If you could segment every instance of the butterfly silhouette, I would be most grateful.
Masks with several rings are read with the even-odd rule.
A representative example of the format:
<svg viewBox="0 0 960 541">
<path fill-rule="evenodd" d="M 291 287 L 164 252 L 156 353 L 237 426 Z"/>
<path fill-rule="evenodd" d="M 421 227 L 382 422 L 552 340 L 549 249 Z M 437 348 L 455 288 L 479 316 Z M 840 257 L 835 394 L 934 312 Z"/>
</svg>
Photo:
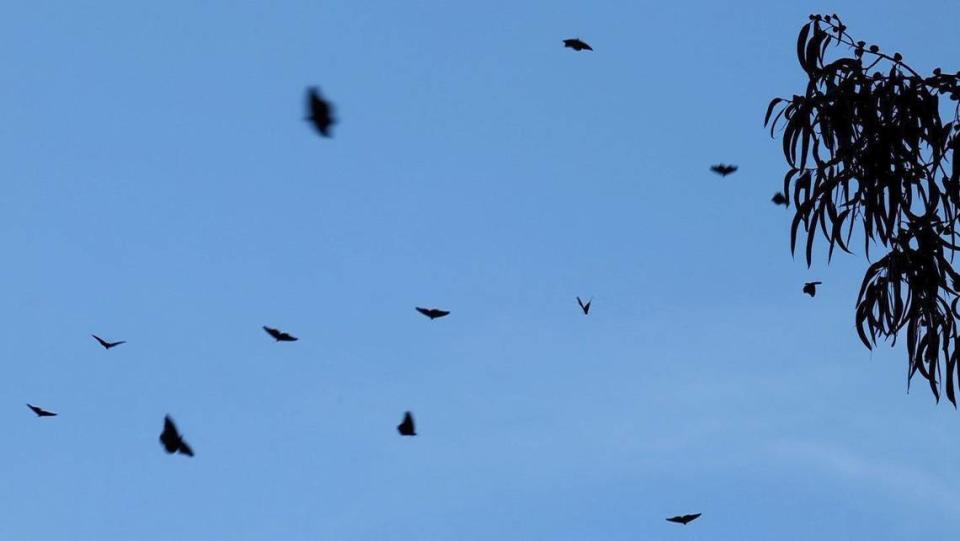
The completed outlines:
<svg viewBox="0 0 960 541">
<path fill-rule="evenodd" d="M 324 137 L 331 137 L 330 127 L 337 122 L 332 115 L 332 105 L 323 98 L 318 88 L 312 87 L 308 89 L 307 98 L 308 120 L 312 123 L 316 130 Z"/>
<path fill-rule="evenodd" d="M 665 519 L 668 521 L 685 525 L 700 517 L 702 513 L 698 513 L 694 514 L 687 514 L 680 516 L 676 516 Z"/>
<path fill-rule="evenodd" d="M 407 411 L 404 416 L 403 420 L 397 427 L 398 432 L 403 436 L 416 436 L 414 421 L 411 412 Z"/>
<path fill-rule="evenodd" d="M 299 339 L 287 333 L 274 328 L 263 326 L 263 329 L 272 337 L 278 342 L 289 342 L 296 341 Z"/>
<path fill-rule="evenodd" d="M 710 170 L 724 177 L 737 171 L 739 166 L 733 165 L 717 164 L 711 166 Z"/>
<path fill-rule="evenodd" d="M 90 335 L 93 337 L 99 342 L 101 346 L 108 350 L 119 345 L 126 343 L 126 341 L 109 342 L 103 339 L 96 335 Z"/>
<path fill-rule="evenodd" d="M 563 40 L 564 47 L 573 49 L 576 51 L 588 50 L 593 51 L 593 49 L 587 43 L 577 38 Z"/>
<path fill-rule="evenodd" d="M 429 308 L 416 307 L 416 310 L 432 320 L 438 318 L 447 316 L 451 312 L 434 308 Z"/>
<path fill-rule="evenodd" d="M 57 413 L 51 412 L 37 406 L 32 405 L 28 403 L 27 406 L 39 417 L 57 416 Z"/>
<path fill-rule="evenodd" d="M 164 428 L 159 438 L 167 453 L 172 454 L 177 452 L 184 455 L 192 457 L 194 456 L 193 450 L 183 439 L 172 419 L 167 415 L 164 420 Z"/>
<path fill-rule="evenodd" d="M 814 282 L 806 282 L 802 289 L 803 293 L 807 294 L 813 298 L 816 294 L 816 286 L 817 286 L 823 283 L 819 281 Z"/>
</svg>

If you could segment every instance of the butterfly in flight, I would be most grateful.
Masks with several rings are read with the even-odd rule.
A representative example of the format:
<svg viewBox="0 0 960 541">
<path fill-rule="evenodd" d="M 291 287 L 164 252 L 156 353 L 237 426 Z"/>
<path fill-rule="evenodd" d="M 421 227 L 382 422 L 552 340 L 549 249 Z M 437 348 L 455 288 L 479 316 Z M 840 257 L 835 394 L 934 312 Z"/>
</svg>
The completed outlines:
<svg viewBox="0 0 960 541">
<path fill-rule="evenodd" d="M 580 51 L 585 50 L 594 51 L 587 43 L 577 38 L 563 40 L 564 47 L 573 49 L 576 51 Z"/>
<path fill-rule="evenodd" d="M 823 283 L 819 281 L 814 282 L 806 282 L 802 290 L 803 293 L 807 294 L 813 298 L 816 294 L 816 286 L 817 286 Z"/>
<path fill-rule="evenodd" d="M 172 419 L 167 414 L 164 421 L 164 428 L 159 438 L 165 450 L 168 454 L 179 453 L 193 458 L 194 454 L 191 448 L 183 439 Z"/>
<path fill-rule="evenodd" d="M 583 303 L 582 300 L 578 297 L 576 297 L 578 303 L 582 311 L 583 311 L 584 315 L 588 315 L 590 308 L 590 307 L 592 300 L 587 301 L 589 302 Z"/>
<path fill-rule="evenodd" d="M 717 164 L 711 166 L 710 170 L 724 177 L 737 171 L 739 167 L 735 165 Z"/>
<path fill-rule="evenodd" d="M 263 326 L 263 329 L 272 337 L 278 342 L 289 342 L 296 341 L 299 339 L 287 333 L 274 328 Z"/>
<path fill-rule="evenodd" d="M 680 516 L 676 516 L 665 519 L 668 521 L 685 525 L 700 517 L 702 513 L 697 513 L 695 514 L 688 514 Z"/>
<path fill-rule="evenodd" d="M 411 412 L 407 411 L 404 416 L 402 422 L 396 427 L 401 436 L 416 436 L 414 421 Z"/>
<path fill-rule="evenodd" d="M 28 403 L 27 406 L 39 417 L 45 417 L 56 416 L 58 413 L 51 412 L 37 406 L 32 405 Z"/>
<path fill-rule="evenodd" d="M 330 127 L 337 122 L 332 116 L 333 106 L 323 98 L 318 88 L 314 87 L 309 87 L 307 95 L 307 103 L 308 115 L 307 120 L 309 120 L 320 134 L 325 137 L 331 137 Z"/>
<path fill-rule="evenodd" d="M 108 350 L 119 345 L 126 343 L 126 341 L 109 342 L 101 338 L 96 335 L 90 335 L 93 337 L 99 342 L 101 346 Z"/>
<path fill-rule="evenodd" d="M 442 310 L 435 308 L 428 308 L 416 307 L 416 310 L 425 316 L 431 319 L 431 320 L 449 315 L 449 311 Z"/>
</svg>

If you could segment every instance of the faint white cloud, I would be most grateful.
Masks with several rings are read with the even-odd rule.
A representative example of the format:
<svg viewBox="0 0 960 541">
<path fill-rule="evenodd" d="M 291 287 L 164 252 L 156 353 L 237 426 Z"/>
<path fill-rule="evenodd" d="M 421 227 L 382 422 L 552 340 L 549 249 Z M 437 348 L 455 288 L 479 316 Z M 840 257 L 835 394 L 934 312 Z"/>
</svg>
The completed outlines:
<svg viewBox="0 0 960 541">
<path fill-rule="evenodd" d="M 859 483 L 866 483 L 882 490 L 893 497 L 902 498 L 926 506 L 933 504 L 950 513 L 960 513 L 960 492 L 942 481 L 931 472 L 909 464 L 858 454 L 847 448 L 828 442 L 785 440 L 774 444 L 772 450 L 779 458 L 788 460 L 795 465 L 799 461 Z"/>
</svg>

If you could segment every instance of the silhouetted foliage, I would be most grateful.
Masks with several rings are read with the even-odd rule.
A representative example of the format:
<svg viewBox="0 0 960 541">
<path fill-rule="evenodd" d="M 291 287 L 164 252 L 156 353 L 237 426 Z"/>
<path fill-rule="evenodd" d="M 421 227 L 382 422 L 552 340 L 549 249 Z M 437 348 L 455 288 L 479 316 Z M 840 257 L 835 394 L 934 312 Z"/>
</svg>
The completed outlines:
<svg viewBox="0 0 960 541">
<path fill-rule="evenodd" d="M 926 380 L 938 401 L 942 390 L 956 407 L 955 381 L 960 353 L 958 278 L 951 262 L 957 250 L 957 210 L 960 205 L 960 120 L 957 106 L 951 107 L 953 118 L 946 123 L 941 115 L 942 99 L 960 100 L 960 72 L 950 75 L 938 68 L 925 77 L 903 62 L 901 53 L 883 53 L 878 46 L 853 39 L 838 16 L 811 15 L 810 22 L 801 28 L 797 42 L 797 57 L 808 78 L 805 94 L 771 100 L 764 119 L 773 137 L 776 126 L 782 126 L 783 153 L 789 168 L 784 179 L 784 194 L 792 198 L 795 210 L 791 231 L 791 248 L 795 254 L 801 230 L 805 236 L 805 255 L 808 267 L 812 261 L 814 238 L 820 235 L 828 243 L 828 262 L 837 246 L 847 253 L 854 231 L 863 233 L 865 255 L 869 260 L 871 247 L 887 252 L 867 269 L 857 300 L 856 327 L 862 342 L 871 350 L 879 338 L 895 340 L 905 329 L 909 360 L 907 385 L 917 372 Z M 827 59 L 830 46 L 851 51 L 852 56 Z"/>
</svg>

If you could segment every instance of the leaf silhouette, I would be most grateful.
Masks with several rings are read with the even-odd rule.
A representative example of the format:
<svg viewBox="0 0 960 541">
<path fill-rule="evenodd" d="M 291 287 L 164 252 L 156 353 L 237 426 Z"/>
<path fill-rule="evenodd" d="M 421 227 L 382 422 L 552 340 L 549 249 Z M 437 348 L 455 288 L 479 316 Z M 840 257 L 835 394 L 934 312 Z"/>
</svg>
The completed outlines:
<svg viewBox="0 0 960 541">
<path fill-rule="evenodd" d="M 790 227 L 790 249 L 795 255 L 801 243 L 808 268 L 813 264 L 817 236 L 826 242 L 825 251 L 829 263 L 837 249 L 852 254 L 851 240 L 862 235 L 864 254 L 870 260 L 878 249 L 883 256 L 868 266 L 856 301 L 855 330 L 866 348 L 873 348 L 881 338 L 895 345 L 899 333 L 907 334 L 908 384 L 916 374 L 927 380 L 936 400 L 942 392 L 956 406 L 960 345 L 958 287 L 960 276 L 953 267 L 953 258 L 959 250 L 957 224 L 960 212 L 960 105 L 953 109 L 953 118 L 941 118 L 940 99 L 960 97 L 960 73 L 949 75 L 939 68 L 926 78 L 904 62 L 901 53 L 888 54 L 853 38 L 836 15 L 815 15 L 799 30 L 796 48 L 797 59 L 808 80 L 802 94 L 773 98 L 766 107 L 763 123 L 773 137 L 779 126 L 782 152 L 788 168 L 783 179 L 783 196 L 793 203 L 794 214 Z M 852 55 L 826 59 L 832 47 L 852 51 Z"/>
</svg>

